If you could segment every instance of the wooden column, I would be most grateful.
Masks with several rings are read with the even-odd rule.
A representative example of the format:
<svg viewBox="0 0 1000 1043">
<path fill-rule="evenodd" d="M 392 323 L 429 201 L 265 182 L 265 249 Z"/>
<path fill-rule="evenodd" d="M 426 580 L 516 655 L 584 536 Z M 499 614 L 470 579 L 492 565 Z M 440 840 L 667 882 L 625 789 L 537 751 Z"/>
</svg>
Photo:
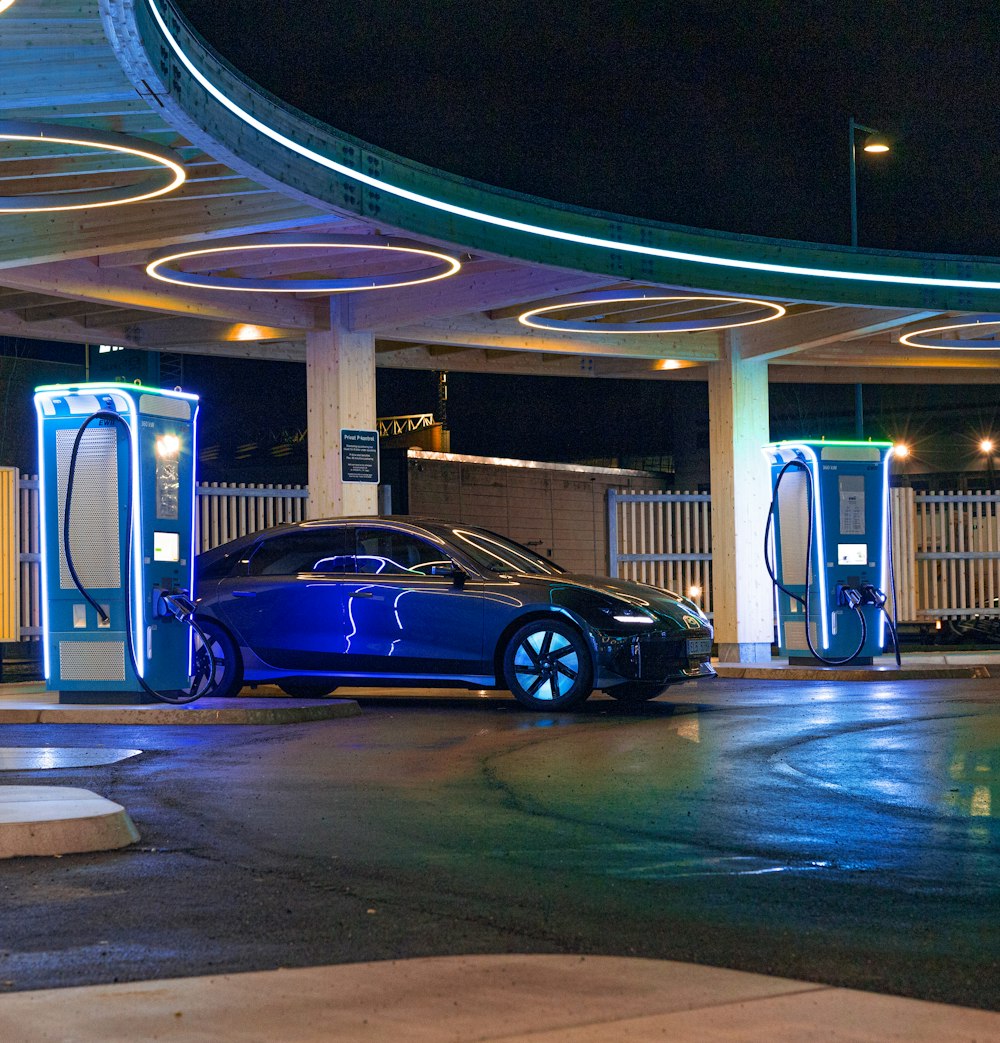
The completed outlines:
<svg viewBox="0 0 1000 1043">
<path fill-rule="evenodd" d="M 334 297 L 331 301 L 329 329 L 307 332 L 306 355 L 309 496 L 308 518 L 377 514 L 377 486 L 373 484 L 343 483 L 341 468 L 341 430 L 374 430 L 376 418 L 374 335 L 369 331 L 353 331 L 348 328 L 346 312 L 349 303 Z"/>
<path fill-rule="evenodd" d="M 709 367 L 709 405 L 712 511 L 713 594 L 714 622 L 720 661 L 756 662 L 769 660 L 773 633 L 773 593 L 763 558 L 763 538 L 771 493 L 768 463 L 760 449 L 769 442 L 768 374 L 767 361 L 742 358 L 738 331 L 726 332 L 721 359 Z"/>
</svg>

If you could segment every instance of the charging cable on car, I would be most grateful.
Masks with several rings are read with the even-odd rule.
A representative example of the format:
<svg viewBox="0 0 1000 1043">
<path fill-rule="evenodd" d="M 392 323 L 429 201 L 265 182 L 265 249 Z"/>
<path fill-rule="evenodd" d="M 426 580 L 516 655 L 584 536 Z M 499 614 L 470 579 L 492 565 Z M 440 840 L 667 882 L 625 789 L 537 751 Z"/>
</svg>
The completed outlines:
<svg viewBox="0 0 1000 1043">
<path fill-rule="evenodd" d="M 177 695 L 152 688 L 140 674 L 135 646 L 131 612 L 131 583 L 127 580 L 125 586 L 124 608 L 126 641 L 130 662 L 136 678 L 144 691 L 161 701 L 176 704 L 185 704 L 211 693 L 217 686 L 221 663 L 212 651 L 210 640 L 194 619 L 194 606 L 190 599 L 181 592 L 160 594 L 162 601 L 175 618 L 189 626 L 201 640 L 201 647 L 196 653 L 197 666 L 190 689 Z M 109 623 L 109 615 L 84 586 L 75 569 L 70 546 L 70 521 L 75 472 L 79 449 L 84 432 L 91 423 L 100 420 L 113 422 L 124 427 L 128 443 L 129 475 L 126 509 L 126 527 L 125 550 L 126 576 L 131 576 L 133 487 L 134 477 L 132 473 L 132 443 L 133 433 L 127 421 L 119 414 L 111 410 L 99 410 L 84 420 L 77 432 L 71 452 L 67 476 L 62 533 L 65 558 L 69 573 L 77 589 L 95 610 L 103 623 Z"/>
</svg>

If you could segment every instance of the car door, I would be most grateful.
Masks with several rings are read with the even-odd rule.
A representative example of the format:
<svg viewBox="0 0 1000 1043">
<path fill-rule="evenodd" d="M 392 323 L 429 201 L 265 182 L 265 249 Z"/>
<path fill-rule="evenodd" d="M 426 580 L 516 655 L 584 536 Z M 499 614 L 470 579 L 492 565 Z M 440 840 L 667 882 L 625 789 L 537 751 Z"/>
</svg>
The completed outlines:
<svg viewBox="0 0 1000 1043">
<path fill-rule="evenodd" d="M 346 602 L 348 655 L 353 671 L 388 675 L 463 676 L 489 674 L 493 668 L 483 662 L 483 600 L 481 579 L 455 572 L 455 564 L 444 543 L 429 535 L 425 538 L 404 529 L 373 525 L 357 527 L 355 553 L 356 570 Z"/>
<path fill-rule="evenodd" d="M 221 586 L 215 607 L 223 621 L 236 633 L 241 642 L 272 667 L 291 670 L 339 672 L 343 669 L 349 642 L 345 599 L 354 578 L 353 530 L 343 525 L 303 529 L 270 537 L 259 543 Z"/>
</svg>

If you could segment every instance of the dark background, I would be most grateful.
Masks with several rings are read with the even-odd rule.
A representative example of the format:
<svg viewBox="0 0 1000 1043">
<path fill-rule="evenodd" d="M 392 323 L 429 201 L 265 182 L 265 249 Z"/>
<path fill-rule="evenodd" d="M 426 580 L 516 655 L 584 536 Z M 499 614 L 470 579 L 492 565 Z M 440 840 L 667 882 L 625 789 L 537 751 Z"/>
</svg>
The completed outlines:
<svg viewBox="0 0 1000 1043">
<path fill-rule="evenodd" d="M 840 0 L 836 3 L 703 0 L 681 3 L 636 0 L 572 3 L 567 0 L 369 0 L 218 3 L 214 0 L 179 0 L 180 6 L 215 50 L 259 84 L 313 116 L 371 143 L 439 168 L 504 187 L 569 203 L 723 231 L 827 242 L 849 242 L 848 120 L 851 116 L 895 138 L 893 155 L 858 161 L 860 244 L 884 248 L 996 255 L 1000 192 L 996 156 L 1000 23 L 995 4 L 941 0 Z"/>
</svg>

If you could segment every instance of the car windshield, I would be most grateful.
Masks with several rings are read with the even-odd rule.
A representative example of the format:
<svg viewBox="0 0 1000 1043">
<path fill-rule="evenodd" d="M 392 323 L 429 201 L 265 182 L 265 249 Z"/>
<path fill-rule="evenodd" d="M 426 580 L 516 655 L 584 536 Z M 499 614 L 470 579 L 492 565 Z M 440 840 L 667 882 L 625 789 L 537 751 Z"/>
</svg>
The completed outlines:
<svg viewBox="0 0 1000 1043">
<path fill-rule="evenodd" d="M 527 574 L 546 575 L 558 574 L 566 571 L 552 561 L 517 543 L 487 530 L 477 529 L 455 528 L 449 531 L 460 548 L 481 567 L 494 572 L 515 572 Z"/>
</svg>

